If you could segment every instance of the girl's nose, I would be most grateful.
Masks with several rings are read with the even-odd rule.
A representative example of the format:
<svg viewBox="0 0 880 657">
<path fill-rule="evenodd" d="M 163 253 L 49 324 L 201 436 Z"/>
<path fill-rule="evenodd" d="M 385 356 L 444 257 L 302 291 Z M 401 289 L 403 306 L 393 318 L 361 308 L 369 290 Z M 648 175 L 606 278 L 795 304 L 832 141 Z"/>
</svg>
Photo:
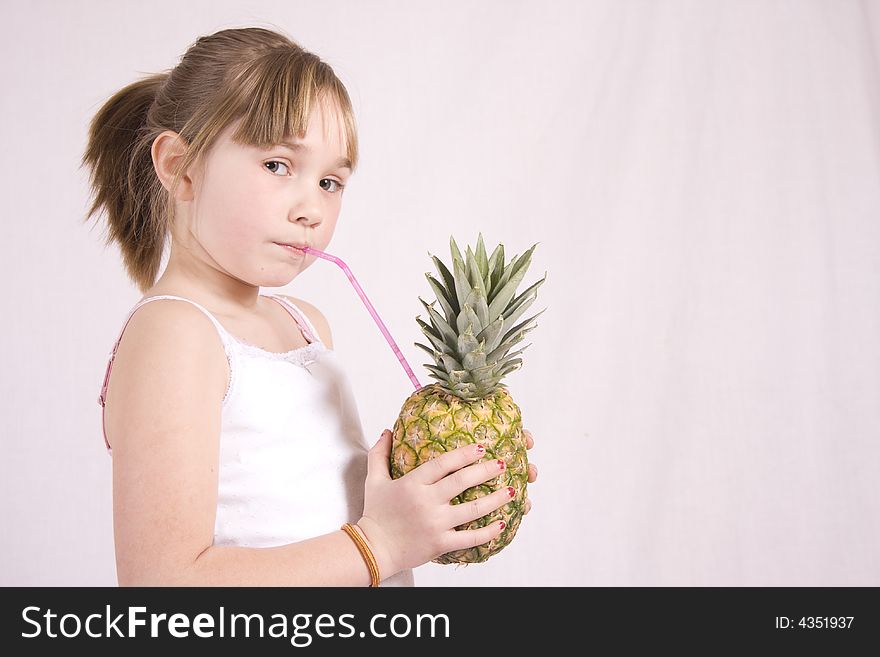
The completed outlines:
<svg viewBox="0 0 880 657">
<path fill-rule="evenodd" d="M 322 186 L 317 174 L 303 172 L 288 189 L 288 216 L 289 220 L 307 227 L 316 227 L 322 223 L 325 213 L 328 209 L 327 193 Z"/>
<path fill-rule="evenodd" d="M 301 215 L 297 217 L 296 222 L 304 225 L 310 227 L 317 227 L 322 221 L 317 213 L 308 213 L 310 214 Z"/>
<path fill-rule="evenodd" d="M 291 210 L 290 217 L 295 218 L 295 222 L 310 227 L 318 226 L 322 220 L 322 216 L 320 206 L 316 201 L 309 199 L 296 204 Z"/>
</svg>

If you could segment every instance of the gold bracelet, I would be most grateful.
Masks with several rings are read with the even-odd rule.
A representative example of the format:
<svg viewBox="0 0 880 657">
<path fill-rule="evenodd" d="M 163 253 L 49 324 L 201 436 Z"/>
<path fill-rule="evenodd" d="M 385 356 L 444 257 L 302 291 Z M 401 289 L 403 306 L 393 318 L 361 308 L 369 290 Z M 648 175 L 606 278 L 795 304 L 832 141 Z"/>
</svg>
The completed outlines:
<svg viewBox="0 0 880 657">
<path fill-rule="evenodd" d="M 368 545 L 364 539 L 351 523 L 346 523 L 340 528 L 348 534 L 355 543 L 363 558 L 369 570 L 371 579 L 370 587 L 378 587 L 380 581 L 378 565 L 374 556 Z"/>
</svg>

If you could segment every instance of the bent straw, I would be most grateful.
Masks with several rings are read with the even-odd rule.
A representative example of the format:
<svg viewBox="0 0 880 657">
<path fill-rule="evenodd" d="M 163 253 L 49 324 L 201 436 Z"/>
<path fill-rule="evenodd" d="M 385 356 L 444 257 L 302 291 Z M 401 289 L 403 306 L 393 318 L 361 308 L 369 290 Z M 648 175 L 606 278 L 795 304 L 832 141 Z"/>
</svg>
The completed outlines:
<svg viewBox="0 0 880 657">
<path fill-rule="evenodd" d="M 365 305 L 403 367 L 406 373 L 417 390 L 423 388 L 384 324 L 351 271 L 344 261 L 337 257 L 313 248 L 307 246 L 299 249 L 306 253 L 311 253 L 319 257 L 335 263 L 343 270 Z"/>
</svg>

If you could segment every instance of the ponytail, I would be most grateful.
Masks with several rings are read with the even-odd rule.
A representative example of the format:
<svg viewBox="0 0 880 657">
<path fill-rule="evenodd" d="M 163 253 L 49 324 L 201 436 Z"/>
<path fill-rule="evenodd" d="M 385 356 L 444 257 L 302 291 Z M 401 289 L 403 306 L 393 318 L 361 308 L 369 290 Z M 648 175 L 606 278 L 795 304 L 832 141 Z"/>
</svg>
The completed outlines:
<svg viewBox="0 0 880 657">
<path fill-rule="evenodd" d="M 151 154 L 152 143 L 158 131 L 149 128 L 148 116 L 157 94 L 168 78 L 169 73 L 158 73 L 142 79 L 124 87 L 107 100 L 91 121 L 87 146 L 81 163 L 91 168 L 90 180 L 94 199 L 86 217 L 86 221 L 103 206 L 107 214 L 107 233 L 104 240 L 108 246 L 114 242 L 119 244 L 128 274 L 142 292 L 146 292 L 156 281 L 170 220 L 168 194 L 155 172 Z"/>
</svg>

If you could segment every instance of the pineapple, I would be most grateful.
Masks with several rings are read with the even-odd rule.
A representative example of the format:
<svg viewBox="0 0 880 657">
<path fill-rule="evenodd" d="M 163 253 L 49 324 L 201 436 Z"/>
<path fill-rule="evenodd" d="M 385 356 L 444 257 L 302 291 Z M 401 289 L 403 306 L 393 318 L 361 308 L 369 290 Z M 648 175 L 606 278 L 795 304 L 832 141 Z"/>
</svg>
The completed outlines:
<svg viewBox="0 0 880 657">
<path fill-rule="evenodd" d="M 406 400 L 394 425 L 390 468 L 392 477 L 399 478 L 422 463 L 465 444 L 478 442 L 486 446 L 484 461 L 505 460 L 506 468 L 496 479 L 468 489 L 452 500 L 453 505 L 468 501 L 511 485 L 517 492 L 512 501 L 494 512 L 456 528 L 460 530 L 481 527 L 500 520 L 505 520 L 506 527 L 497 538 L 486 544 L 441 555 L 433 561 L 442 564 L 483 562 L 512 542 L 522 517 L 527 493 L 528 464 L 520 411 L 500 379 L 521 366 L 522 358 L 515 358 L 526 349 L 508 353 L 534 327 L 532 323 L 543 311 L 518 324 L 513 324 L 534 301 L 546 276 L 516 297 L 515 292 L 529 267 L 536 244 L 522 255 L 505 264 L 503 245 L 498 245 L 488 260 L 481 233 L 474 251 L 467 247 L 465 259 L 451 237 L 452 273 L 437 257 L 431 256 L 443 282 L 425 274 L 438 299 L 430 304 L 419 298 L 428 313 L 430 324 L 415 318 L 431 346 L 414 343 L 432 357 L 435 363 L 425 365 L 436 382 L 422 387 Z M 444 315 L 433 308 L 438 301 Z"/>
</svg>

